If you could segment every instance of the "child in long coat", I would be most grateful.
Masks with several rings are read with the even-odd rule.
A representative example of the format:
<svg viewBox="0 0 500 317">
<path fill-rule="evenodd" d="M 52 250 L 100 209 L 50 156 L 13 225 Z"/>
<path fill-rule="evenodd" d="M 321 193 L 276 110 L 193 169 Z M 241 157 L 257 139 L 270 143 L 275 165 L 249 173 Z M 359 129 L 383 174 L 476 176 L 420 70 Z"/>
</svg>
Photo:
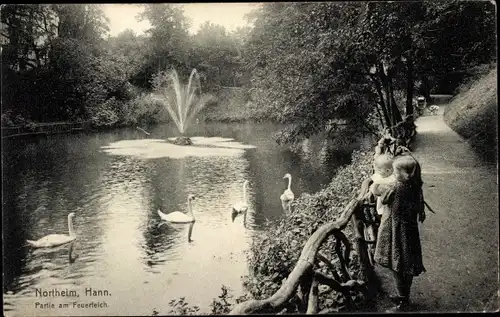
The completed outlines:
<svg viewBox="0 0 500 317">
<path fill-rule="evenodd" d="M 393 165 L 395 181 L 394 185 L 382 195 L 383 203 L 389 206 L 388 210 L 384 214 L 378 232 L 377 243 L 374 260 L 380 265 L 391 269 L 394 273 L 396 287 L 398 294 L 397 305 L 393 310 L 406 310 L 409 305 L 410 290 L 414 276 L 418 276 L 425 271 L 422 259 L 422 255 L 418 224 L 419 219 L 422 223 L 425 218 L 421 173 L 419 164 L 411 155 L 405 154 L 395 158 Z"/>
</svg>

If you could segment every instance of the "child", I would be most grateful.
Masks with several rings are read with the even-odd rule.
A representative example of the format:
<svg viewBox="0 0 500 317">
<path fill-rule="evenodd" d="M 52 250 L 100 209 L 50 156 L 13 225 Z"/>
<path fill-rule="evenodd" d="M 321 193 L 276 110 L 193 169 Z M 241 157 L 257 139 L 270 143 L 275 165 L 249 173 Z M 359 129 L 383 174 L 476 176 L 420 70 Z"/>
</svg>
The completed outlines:
<svg viewBox="0 0 500 317">
<path fill-rule="evenodd" d="M 410 290 L 413 278 L 426 271 L 423 265 L 417 218 L 421 223 L 425 219 L 420 166 L 416 160 L 409 154 L 402 154 L 394 160 L 393 166 L 395 181 L 391 189 L 387 190 L 382 196 L 382 202 L 388 204 L 387 220 L 380 223 L 378 238 L 375 254 L 375 261 L 380 265 L 391 269 L 394 273 L 398 296 L 396 300 L 398 305 L 390 311 L 406 310 L 409 305 Z"/>
<path fill-rule="evenodd" d="M 386 192 L 395 181 L 393 173 L 393 162 L 394 160 L 392 156 L 388 154 L 383 154 L 375 157 L 374 164 L 374 173 L 371 178 L 374 181 L 370 187 L 370 191 L 373 195 L 377 197 L 377 202 L 376 209 L 379 216 L 383 215 L 384 211 L 388 208 L 386 205 L 382 204 L 382 200 L 381 195 Z"/>
<path fill-rule="evenodd" d="M 392 166 L 393 160 L 392 156 L 386 153 L 384 154 L 376 155 L 374 161 L 374 173 L 371 178 L 373 182 L 369 190 L 372 195 L 376 197 L 376 212 L 372 212 L 371 208 L 366 212 L 367 222 L 366 221 L 365 233 L 367 240 L 374 241 L 377 237 L 377 228 L 383 214 L 388 207 L 382 204 L 382 200 L 380 196 L 383 194 L 394 181 Z M 372 265 L 375 265 L 373 257 L 374 255 L 374 251 L 372 245 L 369 245 L 369 259 Z"/>
</svg>

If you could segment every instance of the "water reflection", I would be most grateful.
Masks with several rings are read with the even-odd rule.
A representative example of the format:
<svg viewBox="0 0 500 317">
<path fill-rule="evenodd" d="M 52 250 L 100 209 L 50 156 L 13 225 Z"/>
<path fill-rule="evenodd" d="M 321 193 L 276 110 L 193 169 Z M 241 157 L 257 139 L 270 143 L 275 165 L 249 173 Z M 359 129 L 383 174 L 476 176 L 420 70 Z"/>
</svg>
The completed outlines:
<svg viewBox="0 0 500 317">
<path fill-rule="evenodd" d="M 280 196 L 287 185 L 282 175 L 289 173 L 293 176 L 292 188 L 297 198 L 302 193 L 315 191 L 328 182 L 338 165 L 348 161 L 348 151 L 333 144 L 312 139 L 303 143 L 298 152 L 279 145 L 269 137 L 279 128 L 273 125 L 229 124 L 199 124 L 191 135 L 224 137 L 236 140 L 228 143 L 236 152 L 229 156 L 192 156 L 184 157 L 111 155 L 100 149 L 120 141 L 132 141 L 144 147 L 143 134 L 132 128 L 97 134 L 63 135 L 9 142 L 2 152 L 4 168 L 3 184 L 4 248 L 4 296 L 5 308 L 12 316 L 33 314 L 34 288 L 52 289 L 56 284 L 63 288 L 100 288 L 109 290 L 114 296 L 106 299 L 111 306 L 101 312 L 83 309 L 78 311 L 59 309 L 48 312 L 53 315 L 150 315 L 154 307 L 161 313 L 168 313 L 167 302 L 184 295 L 191 304 L 207 308 L 213 297 L 220 295 L 220 285 L 230 286 L 238 295 L 242 287 L 240 277 L 247 272 L 245 252 L 248 248 L 253 233 L 258 233 L 266 219 L 278 219 L 282 214 Z M 24 246 L 25 240 L 67 231 L 67 215 L 70 211 L 76 214 L 74 225 L 77 241 L 64 248 L 45 250 L 31 250 Z M 196 218 L 191 243 L 187 241 L 188 226 L 172 227 L 159 225 L 158 208 L 166 213 L 186 209 L 188 194 L 194 194 L 193 211 Z M 243 200 L 242 186 L 244 179 L 249 181 L 247 192 L 249 206 L 245 228 L 242 215 L 231 221 L 232 204 Z M 164 140 L 175 135 L 171 126 L 158 126 L 151 130 L 153 137 Z M 239 144 L 255 145 L 255 148 L 238 148 Z"/>
</svg>

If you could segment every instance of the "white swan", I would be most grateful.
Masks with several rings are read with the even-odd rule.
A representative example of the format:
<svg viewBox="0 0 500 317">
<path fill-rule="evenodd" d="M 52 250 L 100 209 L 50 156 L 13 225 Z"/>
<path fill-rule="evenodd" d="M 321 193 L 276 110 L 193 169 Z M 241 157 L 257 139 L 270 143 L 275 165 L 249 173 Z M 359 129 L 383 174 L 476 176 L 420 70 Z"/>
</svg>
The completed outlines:
<svg viewBox="0 0 500 317">
<path fill-rule="evenodd" d="M 287 188 L 280 197 L 280 199 L 282 202 L 283 209 L 288 209 L 290 212 L 291 204 L 291 203 L 294 199 L 294 195 L 291 189 L 292 176 L 288 173 L 283 177 L 283 179 L 288 178 L 288 186 Z"/>
<path fill-rule="evenodd" d="M 157 211 L 160 218 L 168 223 L 185 224 L 190 224 L 188 235 L 188 242 L 192 242 L 191 237 L 193 226 L 195 222 L 195 218 L 192 209 L 191 205 L 191 201 L 195 199 L 195 195 L 188 195 L 188 209 L 187 214 L 179 211 L 175 211 L 171 213 L 167 214 L 164 213 L 159 210 Z"/>
<path fill-rule="evenodd" d="M 242 214 L 244 215 L 244 219 L 243 221 L 245 225 L 246 221 L 246 213 L 248 209 L 248 204 L 246 190 L 247 184 L 250 183 L 246 179 L 243 184 L 243 201 L 241 201 L 233 205 L 231 217 L 232 217 L 232 221 L 233 223 L 237 215 Z"/>
<path fill-rule="evenodd" d="M 61 234 L 51 234 L 41 238 L 35 241 L 31 240 L 27 240 L 27 243 L 31 246 L 35 248 L 43 248 L 60 246 L 66 244 L 75 240 L 76 236 L 73 229 L 73 225 L 72 220 L 75 216 L 73 212 L 68 215 L 68 225 L 69 235 Z"/>
</svg>

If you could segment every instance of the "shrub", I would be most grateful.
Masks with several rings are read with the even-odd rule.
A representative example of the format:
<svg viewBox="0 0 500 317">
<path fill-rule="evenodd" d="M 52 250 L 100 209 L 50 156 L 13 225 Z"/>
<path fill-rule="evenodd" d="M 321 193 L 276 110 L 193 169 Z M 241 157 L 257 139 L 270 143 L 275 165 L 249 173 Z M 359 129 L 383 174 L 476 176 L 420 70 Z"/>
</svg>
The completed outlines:
<svg viewBox="0 0 500 317">
<path fill-rule="evenodd" d="M 197 306 L 189 306 L 189 304 L 185 301 L 185 297 L 181 297 L 180 299 L 176 300 L 172 300 L 168 303 L 171 308 L 171 309 L 168 314 L 175 315 L 195 315 L 199 312 L 199 307 Z"/>
<path fill-rule="evenodd" d="M 176 300 L 170 300 L 169 305 L 170 309 L 169 314 L 174 315 L 197 315 L 201 314 L 208 315 L 215 315 L 228 314 L 234 306 L 234 303 L 239 303 L 247 299 L 246 295 L 240 297 L 233 300 L 233 296 L 230 292 L 231 290 L 222 284 L 221 291 L 221 296 L 220 294 L 217 299 L 215 297 L 210 305 L 211 310 L 210 313 L 200 313 L 200 308 L 197 306 L 191 306 L 185 301 L 185 297 L 182 297 Z M 154 317 L 160 313 L 154 309 L 153 313 Z"/>
<path fill-rule="evenodd" d="M 127 125 L 145 125 L 165 122 L 168 120 L 165 106 L 163 101 L 153 97 L 150 93 L 142 93 L 135 98 L 125 103 L 121 108 L 120 115 L 122 124 Z"/>
<path fill-rule="evenodd" d="M 122 103 L 113 97 L 112 97 L 100 105 L 88 109 L 89 114 L 90 116 L 90 120 L 92 125 L 98 127 L 112 127 L 116 125 L 119 121 L 118 110 Z"/>
</svg>

